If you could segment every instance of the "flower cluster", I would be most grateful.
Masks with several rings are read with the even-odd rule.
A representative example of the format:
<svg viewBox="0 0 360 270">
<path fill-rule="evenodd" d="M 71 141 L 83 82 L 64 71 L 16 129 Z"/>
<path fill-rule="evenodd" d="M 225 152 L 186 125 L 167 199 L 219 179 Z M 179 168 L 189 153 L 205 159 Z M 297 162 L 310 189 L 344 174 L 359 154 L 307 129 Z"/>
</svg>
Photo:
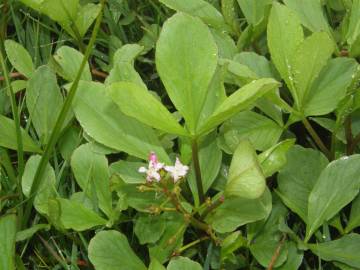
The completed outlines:
<svg viewBox="0 0 360 270">
<path fill-rule="evenodd" d="M 180 162 L 179 158 L 176 158 L 175 165 L 173 166 L 165 166 L 165 164 L 158 161 L 158 159 L 155 153 L 151 152 L 149 156 L 149 161 L 148 168 L 144 167 L 140 167 L 138 171 L 141 173 L 145 173 L 146 175 L 146 180 L 149 182 L 153 182 L 154 180 L 158 183 L 161 179 L 161 171 L 164 171 L 169 173 L 173 179 L 175 183 L 182 178 L 186 176 L 189 169 L 189 167 L 185 165 L 184 165 Z"/>
</svg>

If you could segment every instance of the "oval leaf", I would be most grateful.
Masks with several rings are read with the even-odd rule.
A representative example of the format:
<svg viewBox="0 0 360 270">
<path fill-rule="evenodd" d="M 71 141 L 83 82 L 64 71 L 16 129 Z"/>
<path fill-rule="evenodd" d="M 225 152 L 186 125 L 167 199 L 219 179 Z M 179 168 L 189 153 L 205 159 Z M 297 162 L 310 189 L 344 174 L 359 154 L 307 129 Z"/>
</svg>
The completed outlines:
<svg viewBox="0 0 360 270">
<path fill-rule="evenodd" d="M 247 141 L 242 141 L 238 146 L 233 156 L 229 171 L 228 181 L 225 190 L 225 196 L 233 196 L 245 198 L 250 199 L 255 199 L 260 197 L 264 193 L 266 185 L 264 176 L 258 161 L 256 153 L 252 145 Z"/>
<path fill-rule="evenodd" d="M 311 87 L 304 103 L 304 112 L 305 116 L 309 116 L 324 115 L 329 113 L 335 109 L 339 103 L 345 96 L 348 88 L 353 80 L 353 77 L 357 71 L 358 66 L 359 66 L 355 59 L 342 57 L 330 60 L 321 72 Z"/>
<path fill-rule="evenodd" d="M 78 231 L 83 231 L 97 226 L 106 225 L 106 220 L 102 218 L 90 209 L 86 208 L 83 204 L 70 200 L 59 198 L 56 199 L 60 206 L 60 220 L 63 225 L 65 229 L 72 229 Z"/>
<path fill-rule="evenodd" d="M 250 200 L 251 199 L 239 198 L 235 197 L 225 198 L 224 203 L 215 210 L 209 214 L 206 220 L 217 232 L 222 233 L 232 232 L 238 227 L 246 224 L 268 218 L 272 208 L 272 198 L 269 189 L 266 189 L 263 195 L 259 198 Z"/>
<path fill-rule="evenodd" d="M 46 166 L 45 171 L 41 180 L 39 186 L 38 190 L 35 196 L 34 205 L 37 211 L 43 214 L 48 214 L 49 211 L 48 206 L 48 200 L 56 196 L 55 186 L 56 180 L 55 171 L 49 163 Z M 41 160 L 41 156 L 37 155 L 30 157 L 26 163 L 23 176 L 22 177 L 22 190 L 25 196 L 29 198 L 32 185 L 33 185 L 35 174 Z"/>
<path fill-rule="evenodd" d="M 170 261 L 169 266 L 168 264 L 167 270 L 201 270 L 203 269 L 199 263 L 193 261 L 188 258 L 184 257 L 179 257 Z"/>
<path fill-rule="evenodd" d="M 360 185 L 360 177 L 359 173 L 360 169 L 360 155 L 355 155 L 348 157 L 344 157 L 329 164 L 321 174 L 318 180 L 310 194 L 308 201 L 308 219 L 307 223 L 306 236 L 305 240 L 307 241 L 311 236 L 324 222 L 329 220 L 356 197 L 359 191 Z"/>
<path fill-rule="evenodd" d="M 96 198 L 95 201 L 97 201 L 101 210 L 102 210 L 109 218 L 112 212 L 112 200 L 110 188 L 108 162 L 105 155 L 97 153 L 91 149 L 91 144 L 84 144 L 77 148 L 74 152 L 71 159 L 71 167 L 74 173 L 75 178 L 77 182 L 82 189 L 88 196 L 90 198 Z"/>
<path fill-rule="evenodd" d="M 328 23 L 324 15 L 322 8 L 322 4 L 321 0 L 304 0 L 300 1 L 296 0 L 284 0 L 285 4 L 295 12 L 298 16 L 304 26 L 313 32 L 319 32 L 323 31 L 327 32 L 331 34 L 330 28 Z"/>
<path fill-rule="evenodd" d="M 227 98 L 219 105 L 211 116 L 205 122 L 199 129 L 198 134 L 203 134 L 210 131 L 223 122 L 233 116 L 240 111 L 247 109 L 253 105 L 256 100 L 271 90 L 275 90 L 280 84 L 275 80 L 266 78 L 253 81 L 250 83 L 244 86 Z"/>
<path fill-rule="evenodd" d="M 26 93 L 26 105 L 31 117 L 31 120 L 42 143 L 46 144 L 55 124 L 62 107 L 63 102 L 63 98 L 61 94 L 60 89 L 57 84 L 56 74 L 47 66 L 40 66 L 34 73 L 28 82 Z"/>
<path fill-rule="evenodd" d="M 27 51 L 22 45 L 12 40 L 6 40 L 4 44 L 7 56 L 10 62 L 15 69 L 23 75 L 27 77 L 28 78 L 30 78 L 35 70 L 30 54 Z"/>
<path fill-rule="evenodd" d="M 274 63 L 281 76 L 286 82 L 296 101 L 296 95 L 294 91 L 295 90 L 293 82 L 292 65 L 292 61 L 296 50 L 303 40 L 303 30 L 299 20 L 294 12 L 287 7 L 276 2 L 274 2 L 270 15 L 267 29 L 268 45 L 271 55 L 272 62 Z"/>
<path fill-rule="evenodd" d="M 360 255 L 359 257 L 360 249 L 360 235 L 352 233 L 353 234 L 346 235 L 337 240 L 320 243 L 313 244 L 309 245 L 311 251 L 317 255 L 322 259 L 326 261 L 335 261 L 344 263 L 348 265 L 356 268 L 360 268 Z"/>
<path fill-rule="evenodd" d="M 204 22 L 210 26 L 224 30 L 228 28 L 226 24 L 222 15 L 216 8 L 206 1 L 202 0 L 180 0 L 182 1 L 174 0 L 160 0 L 160 2 L 164 4 L 168 7 L 177 11 L 187 13 L 193 16 L 198 17 L 204 21 Z"/>
<path fill-rule="evenodd" d="M 313 34 L 309 37 L 305 39 L 295 52 L 294 58 L 292 62 L 292 71 L 295 87 L 295 93 L 297 101 L 298 109 L 303 111 L 304 102 L 311 86 L 314 81 L 318 76 L 323 67 L 326 65 L 328 60 L 331 56 L 335 48 L 333 42 L 330 38 L 327 33 L 323 32 L 319 32 Z"/>
<path fill-rule="evenodd" d="M 54 68 L 61 77 L 70 82 L 74 81 L 76 77 L 78 71 L 81 65 L 84 55 L 78 51 L 73 48 L 67 46 L 63 46 L 58 49 L 53 57 L 54 62 L 52 63 Z M 90 71 L 89 65 L 86 65 L 83 71 L 81 76 L 81 80 L 90 81 L 92 80 L 92 77 Z"/>
<path fill-rule="evenodd" d="M 134 119 L 123 114 L 115 103 L 106 95 L 105 86 L 99 83 L 82 81 L 79 85 L 77 96 L 74 101 L 73 105 L 76 117 L 86 132 L 94 139 L 98 142 L 104 145 L 119 151 L 123 151 L 140 158 L 147 159 L 150 152 L 152 151 L 156 152 L 162 162 L 169 162 L 169 158 L 161 145 L 153 130 Z"/>
<path fill-rule="evenodd" d="M 126 82 L 118 82 L 120 83 L 115 83 L 108 87 L 108 92 L 113 101 L 117 104 L 122 112 L 127 115 L 135 118 L 141 122 L 148 125 L 166 132 L 181 135 L 189 135 L 165 107 L 159 100 L 158 100 L 146 89 L 134 83 Z"/>
<path fill-rule="evenodd" d="M 272 175 L 283 167 L 287 162 L 287 157 L 286 157 L 289 150 L 294 144 L 295 143 L 295 139 L 289 139 L 281 142 L 275 145 L 269 149 L 265 151 L 258 156 L 258 159 L 261 165 L 263 173 L 264 173 L 265 177 L 268 177 Z"/>
<path fill-rule="evenodd" d="M 277 180 L 278 184 L 277 192 L 284 204 L 301 217 L 305 222 L 307 219 L 307 208 L 309 195 L 323 169 L 327 166 L 328 162 L 327 158 L 319 151 L 305 148 L 297 145 L 290 149 L 287 155 L 287 162 L 284 168 L 279 172 Z"/>
<path fill-rule="evenodd" d="M 6 117 L 2 115 L 0 115 L 0 146 L 11 149 L 16 150 L 18 150 L 17 149 L 16 132 L 15 124 L 14 120 Z M 38 153 L 41 151 L 39 147 L 35 144 L 31 137 L 24 131 L 26 130 L 21 129 L 22 140 L 23 144 L 23 150 L 27 152 L 33 152 Z"/>
<path fill-rule="evenodd" d="M 159 74 L 174 105 L 184 117 L 188 128 L 191 133 L 195 132 L 199 117 L 207 95 L 209 85 L 214 74 L 217 64 L 217 46 L 207 26 L 198 19 L 185 14 L 179 13 L 167 20 L 164 25 L 157 44 L 156 55 L 156 64 Z"/>
<path fill-rule="evenodd" d="M 265 116 L 251 111 L 245 111 L 237 114 L 226 122 L 224 124 L 222 127 L 223 140 L 227 147 L 233 151 L 235 150 L 240 141 L 245 140 L 249 140 L 255 148 L 257 150 L 263 151 L 269 148 L 278 142 L 283 130 L 277 123 Z"/>
<path fill-rule="evenodd" d="M 90 260 L 97 270 L 145 270 L 147 269 L 140 259 L 136 255 L 131 248 L 125 235 L 117 231 L 104 231 L 100 232 L 93 238 L 91 240 L 88 247 L 89 257 Z"/>
</svg>

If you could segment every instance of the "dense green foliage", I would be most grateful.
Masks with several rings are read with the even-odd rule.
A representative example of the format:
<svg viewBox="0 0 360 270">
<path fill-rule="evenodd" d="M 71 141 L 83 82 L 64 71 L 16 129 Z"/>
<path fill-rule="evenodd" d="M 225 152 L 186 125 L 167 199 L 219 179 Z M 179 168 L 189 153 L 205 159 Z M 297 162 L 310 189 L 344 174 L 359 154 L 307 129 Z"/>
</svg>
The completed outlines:
<svg viewBox="0 0 360 270">
<path fill-rule="evenodd" d="M 294 270 L 299 269 L 360 269 L 360 16 L 360 0 L 27 0 L 0 0 L 0 270 L 29 269 L 161 270 L 260 269 Z"/>
</svg>

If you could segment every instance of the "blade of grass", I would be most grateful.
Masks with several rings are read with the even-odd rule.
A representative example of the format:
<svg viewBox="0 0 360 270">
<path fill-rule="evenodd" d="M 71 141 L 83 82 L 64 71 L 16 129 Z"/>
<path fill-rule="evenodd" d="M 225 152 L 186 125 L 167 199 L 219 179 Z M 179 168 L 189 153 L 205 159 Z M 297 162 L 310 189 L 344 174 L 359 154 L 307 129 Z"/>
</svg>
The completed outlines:
<svg viewBox="0 0 360 270">
<path fill-rule="evenodd" d="M 0 148 L 0 165 L 4 167 L 5 170 L 8 177 L 12 183 L 12 184 L 17 185 L 17 181 L 15 171 L 12 165 L 11 160 L 6 149 Z"/>
<path fill-rule="evenodd" d="M 17 147 L 18 169 L 18 174 L 16 179 L 14 176 L 14 170 L 12 169 L 12 165 L 10 159 L 7 155 L 3 156 L 6 167 L 7 172 L 13 179 L 16 183 L 17 192 L 19 195 L 20 202 L 22 199 L 21 178 L 23 173 L 24 167 L 24 157 L 22 136 L 21 132 L 20 119 L 20 113 L 17 104 L 16 97 L 11 85 L 10 78 L 5 58 L 5 48 L 4 44 L 5 40 L 3 34 L 0 37 L 0 63 L 5 83 L 10 100 L 11 108 L 15 124 L 16 137 Z M 18 215 L 20 221 L 22 218 L 23 208 L 19 206 L 18 211 Z M 2 23 L 6 24 L 6 20 Z"/>
<path fill-rule="evenodd" d="M 21 133 L 20 120 L 18 108 L 16 101 L 16 98 L 11 85 L 10 80 L 10 79 L 7 67 L 5 60 L 4 53 L 5 49 L 4 44 L 4 40 L 0 38 L 0 62 L 8 94 L 10 96 L 10 100 L 12 112 L 15 124 L 16 134 L 17 145 L 18 167 L 19 176 L 21 177 L 22 175 L 23 170 L 24 166 L 23 149 L 23 145 Z"/>
<path fill-rule="evenodd" d="M 98 31 L 99 31 L 102 19 L 104 6 L 106 0 L 101 0 L 101 10 L 98 16 L 88 45 L 86 49 L 84 57 L 74 82 L 73 83 L 66 98 L 61 111 L 59 115 L 43 154 L 38 167 L 36 171 L 33 183 L 30 192 L 30 198 L 26 205 L 23 221 L 23 227 L 25 227 L 28 222 L 31 212 L 34 200 L 34 196 L 37 192 L 40 184 L 41 179 L 43 175 L 47 164 L 50 158 L 52 152 L 60 135 L 61 129 L 68 113 L 70 109 L 77 90 L 78 86 L 83 70 L 88 62 L 88 60 L 93 49 L 96 39 Z"/>
</svg>

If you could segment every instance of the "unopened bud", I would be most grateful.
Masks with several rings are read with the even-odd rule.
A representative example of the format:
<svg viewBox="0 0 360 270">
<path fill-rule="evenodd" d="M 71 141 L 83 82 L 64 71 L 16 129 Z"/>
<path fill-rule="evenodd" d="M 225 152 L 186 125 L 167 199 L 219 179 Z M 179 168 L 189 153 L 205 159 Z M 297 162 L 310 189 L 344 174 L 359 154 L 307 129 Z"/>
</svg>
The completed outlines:
<svg viewBox="0 0 360 270">
<path fill-rule="evenodd" d="M 177 195 L 179 195 L 181 192 L 181 188 L 179 186 L 175 186 L 173 190 L 173 193 Z"/>
</svg>

